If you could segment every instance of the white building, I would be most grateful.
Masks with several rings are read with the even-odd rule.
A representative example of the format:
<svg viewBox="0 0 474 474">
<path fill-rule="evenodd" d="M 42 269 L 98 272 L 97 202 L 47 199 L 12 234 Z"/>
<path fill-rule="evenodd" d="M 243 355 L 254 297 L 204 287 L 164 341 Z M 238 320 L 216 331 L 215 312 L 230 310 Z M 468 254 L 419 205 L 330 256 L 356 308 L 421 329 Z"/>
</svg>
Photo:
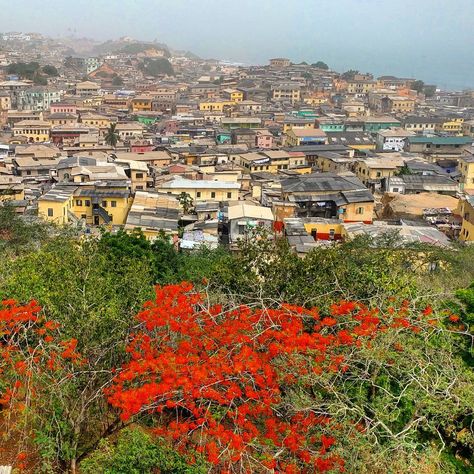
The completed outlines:
<svg viewBox="0 0 474 474">
<path fill-rule="evenodd" d="M 381 130 L 377 132 L 376 141 L 377 150 L 382 151 L 395 151 L 400 152 L 404 150 L 405 140 L 407 137 L 415 135 L 415 133 L 404 129 L 399 127 L 395 128 L 392 128 Z"/>
<path fill-rule="evenodd" d="M 34 87 L 23 90 L 19 93 L 17 105 L 19 110 L 24 110 L 41 111 L 48 110 L 53 103 L 61 102 L 62 91 L 50 89 L 46 87 Z"/>
</svg>

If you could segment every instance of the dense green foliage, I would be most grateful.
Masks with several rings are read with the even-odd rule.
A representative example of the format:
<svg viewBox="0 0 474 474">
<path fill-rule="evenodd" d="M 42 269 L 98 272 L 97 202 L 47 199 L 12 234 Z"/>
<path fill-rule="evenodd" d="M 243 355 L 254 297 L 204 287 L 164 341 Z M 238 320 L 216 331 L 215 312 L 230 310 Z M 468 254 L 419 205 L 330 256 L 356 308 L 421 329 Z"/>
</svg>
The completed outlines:
<svg viewBox="0 0 474 474">
<path fill-rule="evenodd" d="M 425 85 L 423 91 L 426 97 L 429 98 L 433 97 L 435 94 L 437 89 L 435 85 Z"/>
<path fill-rule="evenodd" d="M 119 75 L 115 75 L 113 78 L 112 83 L 112 85 L 116 86 L 120 86 L 123 85 L 124 81 L 123 80 Z"/>
<path fill-rule="evenodd" d="M 11 253 L 15 254 L 29 247 L 35 247 L 38 243 L 46 238 L 49 230 L 47 226 L 38 223 L 33 220 L 29 222 L 16 214 L 14 207 L 7 202 L 0 209 L 0 251 L 3 255 Z"/>
<path fill-rule="evenodd" d="M 171 56 L 167 48 L 163 45 L 158 45 L 154 43 L 147 43 L 137 42 L 133 43 L 127 44 L 120 48 L 120 53 L 131 54 L 137 54 L 143 52 L 147 50 L 154 50 L 163 51 L 165 57 L 168 58 Z"/>
<path fill-rule="evenodd" d="M 415 81 L 414 81 L 411 87 L 414 90 L 418 92 L 423 92 L 424 86 L 424 82 L 421 80 L 417 80 Z"/>
<path fill-rule="evenodd" d="M 81 474 L 94 474 L 98 473 L 107 474 L 145 474 L 159 471 L 162 474 L 204 474 L 208 472 L 204 462 L 200 461 L 193 465 L 189 465 L 184 458 L 165 445 L 163 441 L 155 439 L 140 429 L 126 429 L 121 432 L 116 443 L 112 443 L 108 440 L 102 440 L 96 452 L 81 464 Z"/>
<path fill-rule="evenodd" d="M 321 61 L 317 61 L 316 63 L 311 64 L 311 66 L 321 69 L 326 70 L 330 69 L 329 68 L 329 67 L 325 62 Z"/>
<path fill-rule="evenodd" d="M 351 69 L 341 74 L 341 78 L 345 80 L 352 80 L 355 75 L 359 73 L 359 72 L 360 71 Z"/>
<path fill-rule="evenodd" d="M 339 299 L 358 300 L 380 309 L 408 299 L 414 308 L 422 308 L 429 304 L 436 310 L 448 308 L 459 313 L 472 332 L 474 320 L 474 247 L 461 247 L 448 251 L 425 246 L 400 246 L 396 235 L 381 239 L 359 238 L 347 243 L 319 248 L 300 259 L 283 240 L 273 241 L 256 236 L 243 242 L 239 252 L 232 254 L 223 248 L 212 251 L 204 249 L 191 253 L 180 252 L 164 235 L 152 243 L 140 232 L 103 233 L 100 238 L 79 238 L 72 233 L 28 221 L 17 216 L 12 208 L 5 206 L 0 212 L 0 298 L 14 298 L 20 301 L 38 300 L 47 318 L 60 322 L 63 337 L 78 338 L 78 349 L 94 370 L 94 375 L 76 373 L 74 379 L 63 382 L 61 393 L 52 393 L 43 404 L 43 413 L 34 415 L 35 441 L 45 470 L 67 469 L 73 460 L 86 473 L 159 472 L 206 473 L 204 464 L 190 466 L 187 460 L 141 429 L 128 429 L 100 394 L 110 379 L 113 370 L 129 357 L 123 350 L 136 322 L 133 318 L 143 303 L 153 297 L 153 285 L 190 281 L 206 291 L 212 300 L 229 305 L 245 303 L 272 308 L 283 301 L 306 306 L 318 305 L 323 310 Z M 428 472 L 443 473 L 472 472 L 474 444 L 473 428 L 474 384 L 471 337 L 455 333 L 447 323 L 423 337 L 413 334 L 387 334 L 359 353 L 359 370 L 338 379 L 323 375 L 314 386 L 313 396 L 324 398 L 328 411 L 340 421 L 347 472 Z M 343 423 L 348 412 L 378 422 L 370 432 L 355 436 Z M 302 407 L 309 403 L 302 389 L 286 395 Z M 145 426 L 148 420 L 137 418 L 134 422 Z"/>
<path fill-rule="evenodd" d="M 58 76 L 59 74 L 57 70 L 54 66 L 50 65 L 45 65 L 42 68 L 38 62 L 31 62 L 27 63 L 21 62 L 10 64 L 7 68 L 7 74 L 15 74 L 24 79 L 32 80 L 35 84 L 40 85 L 47 85 L 47 76 Z"/>
<path fill-rule="evenodd" d="M 175 75 L 173 67 L 169 61 L 165 58 L 156 58 L 158 59 L 145 58 L 139 65 L 140 70 L 147 76 Z"/>
<path fill-rule="evenodd" d="M 51 65 L 45 65 L 42 69 L 43 73 L 49 76 L 58 76 L 59 74 L 59 73 L 56 67 Z"/>
</svg>

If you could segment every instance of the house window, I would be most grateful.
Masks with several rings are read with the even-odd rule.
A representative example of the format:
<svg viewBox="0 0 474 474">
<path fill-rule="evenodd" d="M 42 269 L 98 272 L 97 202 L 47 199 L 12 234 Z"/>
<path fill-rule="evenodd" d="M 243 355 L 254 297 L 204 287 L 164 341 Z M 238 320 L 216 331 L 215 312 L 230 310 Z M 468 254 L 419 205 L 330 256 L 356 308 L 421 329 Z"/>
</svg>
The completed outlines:
<svg viewBox="0 0 474 474">
<path fill-rule="evenodd" d="M 103 208 L 107 207 L 107 201 L 102 201 L 102 207 L 105 207 Z"/>
<path fill-rule="evenodd" d="M 335 229 L 330 229 L 329 232 L 329 240 L 334 240 L 335 234 Z"/>
<path fill-rule="evenodd" d="M 85 205 L 86 207 L 90 207 L 91 203 L 90 200 L 85 200 Z"/>
<path fill-rule="evenodd" d="M 113 208 L 117 207 L 117 202 L 115 201 L 111 201 L 111 207 L 115 207 Z"/>
<path fill-rule="evenodd" d="M 82 200 L 76 200 L 76 205 L 78 206 L 82 206 Z"/>
<path fill-rule="evenodd" d="M 377 172 L 376 175 L 376 177 L 381 177 L 381 172 Z"/>
<path fill-rule="evenodd" d="M 87 217 L 87 215 L 85 214 L 81 214 L 81 219 L 86 219 Z"/>
<path fill-rule="evenodd" d="M 27 175 L 31 175 L 31 171 L 29 170 L 27 171 L 26 172 Z"/>
<path fill-rule="evenodd" d="M 199 198 L 201 197 L 201 192 L 196 192 L 196 197 Z"/>
<path fill-rule="evenodd" d="M 227 197 L 228 199 L 232 198 L 232 193 L 231 192 L 227 192 Z"/>
<path fill-rule="evenodd" d="M 54 213 L 52 208 L 48 208 L 47 213 L 48 217 L 53 217 Z"/>
<path fill-rule="evenodd" d="M 215 192 L 211 192 L 211 198 L 215 198 L 216 197 L 216 193 Z"/>
<path fill-rule="evenodd" d="M 136 179 L 142 179 L 143 177 L 143 173 L 136 173 Z"/>
</svg>

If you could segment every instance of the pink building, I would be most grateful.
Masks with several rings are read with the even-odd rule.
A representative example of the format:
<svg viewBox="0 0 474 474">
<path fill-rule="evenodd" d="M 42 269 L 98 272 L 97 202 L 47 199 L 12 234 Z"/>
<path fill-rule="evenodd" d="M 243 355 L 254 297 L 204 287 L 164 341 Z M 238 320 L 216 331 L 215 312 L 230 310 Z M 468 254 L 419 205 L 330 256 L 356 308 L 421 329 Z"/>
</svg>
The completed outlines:
<svg viewBox="0 0 474 474">
<path fill-rule="evenodd" d="M 256 147 L 262 149 L 269 149 L 273 148 L 274 143 L 273 142 L 274 137 L 273 136 L 268 130 L 259 130 L 257 131 L 256 140 Z"/>
<path fill-rule="evenodd" d="M 50 107 L 50 112 L 51 114 L 60 113 L 67 113 L 76 114 L 77 112 L 77 108 L 76 104 L 70 104 L 66 103 L 56 102 L 57 103 L 52 103 Z"/>
<path fill-rule="evenodd" d="M 149 152 L 154 150 L 155 146 L 148 141 L 149 140 L 136 140 L 132 141 L 130 146 L 131 150 L 129 150 L 133 153 L 144 153 Z"/>
</svg>

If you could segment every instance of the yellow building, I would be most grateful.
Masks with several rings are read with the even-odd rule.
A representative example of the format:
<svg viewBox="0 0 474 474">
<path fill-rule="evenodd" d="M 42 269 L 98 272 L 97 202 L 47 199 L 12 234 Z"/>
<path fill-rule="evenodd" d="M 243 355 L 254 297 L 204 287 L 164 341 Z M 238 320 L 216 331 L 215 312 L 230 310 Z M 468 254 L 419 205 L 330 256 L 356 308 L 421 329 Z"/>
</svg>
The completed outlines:
<svg viewBox="0 0 474 474">
<path fill-rule="evenodd" d="M 238 200 L 239 196 L 240 184 L 235 182 L 223 181 L 201 180 L 191 180 L 177 176 L 170 180 L 157 185 L 158 192 L 159 191 L 178 196 L 182 193 L 188 193 L 194 202 L 207 200 L 216 201 L 227 201 Z"/>
<path fill-rule="evenodd" d="M 459 201 L 458 210 L 458 214 L 462 216 L 462 225 L 459 237 L 460 240 L 467 241 L 474 241 L 474 196 L 469 196 Z"/>
<path fill-rule="evenodd" d="M 458 160 L 458 169 L 461 175 L 460 179 L 461 191 L 474 190 L 474 155 L 461 155 Z"/>
<path fill-rule="evenodd" d="M 367 94 L 378 86 L 376 81 L 368 81 L 358 80 L 356 81 L 348 81 L 347 86 L 347 93 L 352 94 Z"/>
<path fill-rule="evenodd" d="M 103 115 L 91 113 L 81 114 L 81 122 L 86 125 L 96 127 L 100 129 L 104 129 L 109 127 L 111 123 L 117 122 L 117 119 L 112 120 L 108 117 Z"/>
<path fill-rule="evenodd" d="M 224 98 L 232 102 L 237 103 L 242 102 L 243 100 L 243 92 L 240 91 L 235 89 L 225 89 L 224 88 L 223 93 Z"/>
<path fill-rule="evenodd" d="M 316 218 L 305 218 L 303 222 L 304 227 L 308 234 L 309 234 L 316 240 L 340 240 L 343 230 L 343 222 L 332 219 Z"/>
<path fill-rule="evenodd" d="M 146 190 L 147 188 L 148 177 L 149 171 L 147 163 L 143 161 L 137 161 L 130 159 L 125 158 L 123 159 L 115 159 L 114 164 L 120 167 L 124 168 L 125 172 L 127 176 L 131 181 L 131 188 L 133 193 L 136 191 Z"/>
<path fill-rule="evenodd" d="M 456 118 L 451 118 L 441 123 L 437 124 L 436 131 L 445 133 L 450 135 L 459 136 L 463 136 L 463 129 L 464 119 L 460 117 L 454 117 Z"/>
<path fill-rule="evenodd" d="M 214 101 L 208 101 L 200 102 L 199 105 L 199 109 L 200 111 L 204 111 L 223 112 L 225 108 L 232 107 L 235 103 L 235 102 L 228 100 L 216 100 Z"/>
<path fill-rule="evenodd" d="M 311 96 L 306 96 L 303 100 L 304 103 L 308 105 L 317 106 L 322 105 L 328 103 L 328 98 L 323 96 L 313 95 L 309 95 Z"/>
<path fill-rule="evenodd" d="M 318 169 L 322 172 L 327 172 L 338 173 L 348 171 L 352 171 L 353 166 L 355 163 L 355 159 L 332 152 L 320 152 L 317 156 L 315 163 Z"/>
<path fill-rule="evenodd" d="M 56 186 L 38 199 L 38 215 L 46 221 L 59 225 L 64 225 L 76 219 L 72 211 L 73 195 L 76 188 L 71 187 Z"/>
<path fill-rule="evenodd" d="M 22 136 L 27 138 L 29 142 L 45 142 L 50 140 L 50 135 L 51 123 L 41 120 L 24 120 L 15 124 L 13 131 L 13 136 L 16 137 Z"/>
<path fill-rule="evenodd" d="M 152 111 L 152 103 L 153 99 L 151 96 L 141 95 L 143 96 L 138 96 L 132 99 L 131 102 L 131 108 L 133 113 L 138 112 L 148 111 Z"/>
<path fill-rule="evenodd" d="M 369 158 L 360 161 L 356 166 L 356 176 L 367 186 L 380 185 L 382 179 L 394 176 L 398 170 L 402 167 L 404 163 L 402 158 L 397 159 L 383 158 Z"/>
<path fill-rule="evenodd" d="M 11 100 L 10 95 L 9 95 L 6 93 L 0 93 L 0 111 L 7 111 L 11 109 Z"/>
<path fill-rule="evenodd" d="M 300 85 L 298 84 L 285 83 L 272 87 L 272 96 L 273 100 L 278 101 L 284 101 L 289 102 L 293 104 L 301 100 L 301 94 Z"/>
<path fill-rule="evenodd" d="M 22 178 L 18 176 L 6 175 L 0 175 L 0 202 L 11 201 L 20 201 L 25 199 L 24 190 L 25 186 Z"/>
<path fill-rule="evenodd" d="M 345 222 L 362 222 L 371 223 L 373 219 L 374 203 L 374 198 L 370 191 L 352 174 L 314 173 L 306 175 L 291 176 L 281 181 L 281 195 L 282 201 L 296 204 L 293 211 L 293 217 L 316 218 L 337 218 Z"/>
<path fill-rule="evenodd" d="M 239 164 L 249 173 L 264 171 L 271 173 L 277 173 L 281 171 L 293 169 L 296 171 L 301 167 L 303 173 L 308 172 L 308 167 L 305 168 L 306 162 L 305 156 L 300 154 L 292 154 L 283 150 L 269 150 L 256 153 L 257 152 L 248 153 L 239 155 Z"/>
<path fill-rule="evenodd" d="M 93 107 L 93 108 L 102 106 L 103 98 L 102 96 L 95 96 L 97 97 L 92 97 L 84 98 L 82 101 L 82 106 L 88 108 Z"/>
<path fill-rule="evenodd" d="M 132 202 L 129 190 L 126 185 L 119 184 L 107 183 L 106 186 L 93 184 L 80 186 L 74 194 L 73 207 L 73 211 L 77 218 L 85 220 L 86 224 L 97 225 L 111 224 L 114 225 L 124 225 Z"/>
<path fill-rule="evenodd" d="M 407 97 L 399 96 L 390 97 L 390 101 L 391 107 L 390 112 L 393 113 L 405 113 L 403 114 L 411 113 L 415 111 L 415 100 Z"/>
<path fill-rule="evenodd" d="M 283 132 L 285 133 L 289 131 L 290 129 L 295 128 L 307 128 L 312 129 L 315 125 L 315 121 L 312 119 L 308 119 L 297 117 L 286 117 L 283 122 Z"/>
<path fill-rule="evenodd" d="M 76 114 L 68 113 L 55 113 L 48 116 L 47 120 L 51 125 L 53 127 L 60 125 L 74 125 L 77 123 L 78 117 Z"/>
<path fill-rule="evenodd" d="M 120 184 L 106 184 L 108 185 L 90 183 L 79 186 L 64 185 L 56 186 L 38 199 L 38 215 L 48 221 L 61 225 L 81 221 L 90 225 L 124 225 L 132 202 L 128 188 Z"/>
<path fill-rule="evenodd" d="M 345 113 L 347 117 L 351 118 L 355 117 L 364 116 L 366 112 L 365 105 L 363 102 L 357 101 L 347 101 L 342 104 L 342 109 Z"/>
</svg>

